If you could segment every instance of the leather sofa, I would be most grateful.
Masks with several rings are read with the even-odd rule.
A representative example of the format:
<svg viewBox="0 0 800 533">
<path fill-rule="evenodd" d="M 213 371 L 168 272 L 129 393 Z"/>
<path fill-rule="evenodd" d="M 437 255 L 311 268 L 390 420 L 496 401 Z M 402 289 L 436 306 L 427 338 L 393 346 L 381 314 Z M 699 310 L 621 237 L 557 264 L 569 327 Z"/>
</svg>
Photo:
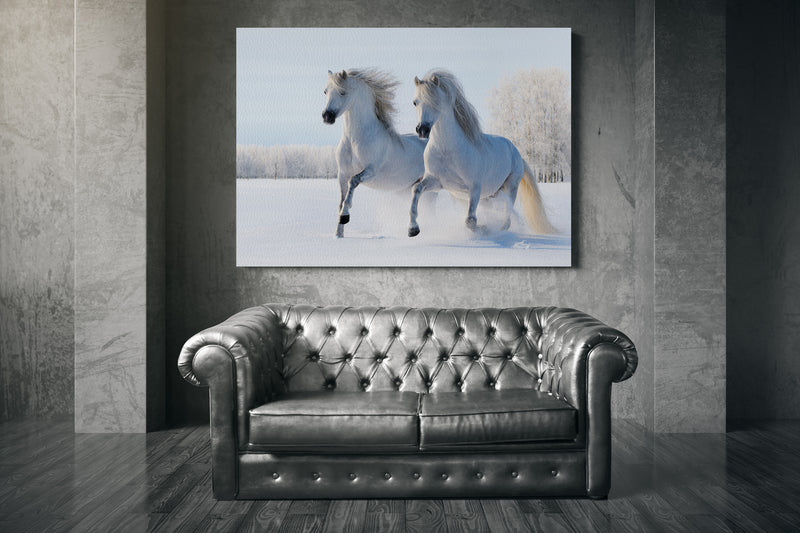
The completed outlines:
<svg viewBox="0 0 800 533">
<path fill-rule="evenodd" d="M 610 396 L 612 383 L 630 378 L 637 365 L 637 354 L 630 338 L 580 311 L 553 307 L 498 309 L 436 309 L 356 307 L 322 307 L 271 304 L 246 309 L 218 325 L 194 335 L 184 346 L 177 363 L 182 376 L 193 385 L 209 387 L 212 479 L 216 499 L 499 497 L 579 496 L 605 499 L 610 487 L 611 438 Z"/>
</svg>

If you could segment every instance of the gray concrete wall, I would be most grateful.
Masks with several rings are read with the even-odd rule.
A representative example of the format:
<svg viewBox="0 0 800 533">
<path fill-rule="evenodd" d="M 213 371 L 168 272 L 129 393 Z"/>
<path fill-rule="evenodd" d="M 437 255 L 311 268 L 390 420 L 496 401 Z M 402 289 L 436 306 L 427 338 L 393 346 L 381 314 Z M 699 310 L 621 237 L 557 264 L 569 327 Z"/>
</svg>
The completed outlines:
<svg viewBox="0 0 800 533">
<path fill-rule="evenodd" d="M 728 12 L 727 142 L 728 194 L 727 218 L 728 228 L 728 287 L 727 298 L 728 320 L 728 414 L 730 419 L 797 419 L 800 415 L 800 360 L 797 356 L 797 347 L 800 343 L 800 219 L 797 214 L 800 197 L 800 22 L 800 3 L 789 0 L 753 3 L 738 0 L 729 2 Z"/>
<path fill-rule="evenodd" d="M 168 402 L 173 420 L 203 420 L 207 415 L 206 391 L 181 382 L 173 364 L 183 342 L 196 331 L 217 322 L 243 307 L 270 301 L 319 304 L 453 306 L 565 305 L 582 309 L 636 337 L 634 313 L 633 196 L 636 185 L 631 152 L 634 140 L 634 3 L 614 1 L 582 2 L 543 1 L 514 5 L 487 3 L 465 9 L 461 2 L 349 2 L 346 9 L 334 2 L 255 3 L 249 2 L 173 2 L 168 3 L 167 52 L 167 342 Z M 432 268 L 235 268 L 235 28 L 241 26 L 548 26 L 573 27 L 573 228 L 575 269 L 525 268 L 504 269 Z M 640 419 L 642 415 L 632 380 L 614 388 L 614 416 Z"/>
<path fill-rule="evenodd" d="M 655 328 L 654 305 L 655 291 L 654 248 L 655 224 L 655 107 L 654 94 L 655 72 L 655 0 L 642 0 L 636 3 L 635 44 L 634 144 L 633 150 L 635 185 L 634 251 L 635 317 L 636 344 L 640 359 L 633 383 L 639 418 L 647 428 L 654 429 L 654 360 L 655 356 L 654 335 Z"/>
<path fill-rule="evenodd" d="M 725 156 L 725 2 L 721 0 L 658 0 L 655 11 L 655 119 L 654 362 L 654 430 L 661 432 L 720 432 L 725 430 L 726 327 Z"/>
<path fill-rule="evenodd" d="M 36 0 L 4 0 L 0 5 L 0 420 L 70 415 L 73 403 L 73 156 L 73 9 L 71 4 Z"/>
<path fill-rule="evenodd" d="M 76 10 L 76 81 L 75 275 L 75 432 L 144 432 L 146 417 L 146 192 L 146 10 L 144 1 L 106 2 L 99 0 L 78 0 Z"/>
</svg>

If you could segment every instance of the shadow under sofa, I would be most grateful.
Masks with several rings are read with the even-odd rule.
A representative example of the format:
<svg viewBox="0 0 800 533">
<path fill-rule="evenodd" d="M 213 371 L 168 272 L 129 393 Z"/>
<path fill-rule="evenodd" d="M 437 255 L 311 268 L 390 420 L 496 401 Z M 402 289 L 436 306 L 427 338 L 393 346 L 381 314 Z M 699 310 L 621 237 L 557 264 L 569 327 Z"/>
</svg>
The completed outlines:
<svg viewBox="0 0 800 533">
<path fill-rule="evenodd" d="M 449 309 L 394 307 L 322 307 L 269 304 L 247 309 L 187 340 L 177 363 L 182 376 L 192 384 L 209 387 L 213 492 L 217 499 L 522 497 L 565 496 L 606 498 L 610 487 L 611 440 L 610 400 L 611 384 L 631 377 L 638 363 L 635 348 L 626 335 L 577 310 L 552 307 Z"/>
</svg>

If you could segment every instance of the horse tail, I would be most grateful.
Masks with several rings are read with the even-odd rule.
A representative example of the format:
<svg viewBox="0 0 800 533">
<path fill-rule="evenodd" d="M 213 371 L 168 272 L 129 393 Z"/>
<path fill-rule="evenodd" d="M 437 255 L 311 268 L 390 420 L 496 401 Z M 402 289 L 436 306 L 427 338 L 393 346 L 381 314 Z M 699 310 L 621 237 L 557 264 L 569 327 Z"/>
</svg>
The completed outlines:
<svg viewBox="0 0 800 533">
<path fill-rule="evenodd" d="M 527 163 L 523 161 L 524 167 L 524 174 L 519 187 L 519 194 L 522 211 L 529 227 L 537 234 L 555 234 L 557 232 L 550 222 L 547 217 L 539 190 L 534 177 Z"/>
</svg>

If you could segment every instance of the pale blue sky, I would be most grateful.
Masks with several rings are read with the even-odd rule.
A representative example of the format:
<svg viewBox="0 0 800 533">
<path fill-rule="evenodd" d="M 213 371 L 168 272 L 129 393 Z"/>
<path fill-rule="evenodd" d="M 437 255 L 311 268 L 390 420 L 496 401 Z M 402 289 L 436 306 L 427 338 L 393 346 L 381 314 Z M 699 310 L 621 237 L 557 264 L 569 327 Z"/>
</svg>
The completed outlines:
<svg viewBox="0 0 800 533">
<path fill-rule="evenodd" d="M 341 136 L 341 123 L 324 125 L 321 118 L 324 105 L 323 91 L 328 71 L 364 67 L 375 67 L 389 72 L 403 83 L 397 91 L 395 126 L 400 133 L 412 133 L 416 124 L 416 116 L 412 103 L 414 88 L 413 77 L 423 75 L 432 68 L 447 68 L 460 79 L 468 98 L 479 112 L 485 126 L 489 120 L 487 101 L 490 91 L 502 77 L 521 69 L 558 67 L 571 74 L 571 32 L 568 28 L 237 28 L 237 144 L 281 145 L 290 144 L 335 145 Z"/>
</svg>

